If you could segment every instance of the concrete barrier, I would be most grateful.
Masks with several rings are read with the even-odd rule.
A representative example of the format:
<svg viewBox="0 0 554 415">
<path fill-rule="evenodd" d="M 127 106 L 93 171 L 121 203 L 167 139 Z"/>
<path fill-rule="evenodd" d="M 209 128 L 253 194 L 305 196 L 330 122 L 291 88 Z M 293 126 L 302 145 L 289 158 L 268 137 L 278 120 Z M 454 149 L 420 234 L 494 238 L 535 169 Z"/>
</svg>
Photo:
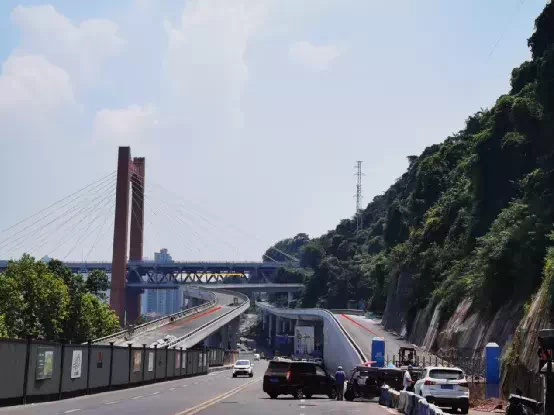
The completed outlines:
<svg viewBox="0 0 554 415">
<path fill-rule="evenodd" d="M 395 408 L 400 412 L 406 415 L 444 415 L 442 410 L 433 404 L 426 401 L 426 399 L 418 395 L 416 395 L 412 392 L 401 391 L 397 391 L 391 388 L 387 388 L 386 393 L 388 397 L 387 399 L 381 399 L 379 403 L 384 406 L 389 406 L 387 400 L 390 399 L 390 407 Z"/>
</svg>

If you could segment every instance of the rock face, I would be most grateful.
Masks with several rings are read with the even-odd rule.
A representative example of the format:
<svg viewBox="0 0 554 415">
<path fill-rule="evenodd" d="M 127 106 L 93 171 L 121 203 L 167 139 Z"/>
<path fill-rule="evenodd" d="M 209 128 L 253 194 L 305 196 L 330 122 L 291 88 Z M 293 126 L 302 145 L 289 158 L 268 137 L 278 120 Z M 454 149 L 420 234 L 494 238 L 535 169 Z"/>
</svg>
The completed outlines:
<svg viewBox="0 0 554 415">
<path fill-rule="evenodd" d="M 537 374 L 539 363 L 537 352 L 539 347 L 537 336 L 539 330 L 551 327 L 551 322 L 550 313 L 548 306 L 547 294 L 545 288 L 541 288 L 533 300 L 526 315 L 522 318 L 516 330 L 510 347 L 505 351 L 502 372 L 502 391 L 505 396 L 514 391 L 516 387 L 521 388 L 524 395 L 540 401 L 543 399 L 542 392 L 542 385 Z"/>
<path fill-rule="evenodd" d="M 387 300 L 382 322 L 387 329 L 392 330 L 405 336 L 408 334 L 406 331 L 408 321 L 407 316 L 407 311 L 406 302 L 412 292 L 413 286 L 413 279 L 411 274 L 404 272 L 400 272 L 398 273 L 392 273 L 387 296 Z"/>
</svg>

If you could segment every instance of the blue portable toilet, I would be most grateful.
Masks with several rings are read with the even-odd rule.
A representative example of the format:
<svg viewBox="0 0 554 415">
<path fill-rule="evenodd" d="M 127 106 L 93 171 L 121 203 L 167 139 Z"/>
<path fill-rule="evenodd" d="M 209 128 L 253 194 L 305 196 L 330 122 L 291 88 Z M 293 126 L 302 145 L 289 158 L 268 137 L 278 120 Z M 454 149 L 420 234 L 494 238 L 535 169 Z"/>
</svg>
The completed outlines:
<svg viewBox="0 0 554 415">
<path fill-rule="evenodd" d="M 374 337 L 372 340 L 371 356 L 371 360 L 376 362 L 376 367 L 385 367 L 385 339 L 378 337 Z"/>
<path fill-rule="evenodd" d="M 487 398 L 498 397 L 499 395 L 500 374 L 501 364 L 500 357 L 501 359 L 501 349 L 498 344 L 494 343 L 488 343 L 486 346 L 486 353 L 485 357 L 486 363 L 486 378 L 487 388 L 486 392 Z"/>
</svg>

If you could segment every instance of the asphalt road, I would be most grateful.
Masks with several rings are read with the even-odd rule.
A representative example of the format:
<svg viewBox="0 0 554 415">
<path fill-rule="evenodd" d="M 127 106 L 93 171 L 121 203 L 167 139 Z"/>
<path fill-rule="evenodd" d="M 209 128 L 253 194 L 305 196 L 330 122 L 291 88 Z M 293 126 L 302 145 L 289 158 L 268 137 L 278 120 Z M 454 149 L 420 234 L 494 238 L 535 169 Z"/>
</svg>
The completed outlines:
<svg viewBox="0 0 554 415">
<path fill-rule="evenodd" d="M 381 407 L 375 403 L 359 402 L 336 402 L 323 397 L 301 400 L 295 400 L 289 397 L 281 397 L 272 401 L 262 390 L 262 382 L 263 374 L 267 366 L 267 361 L 255 362 L 255 375 L 252 379 L 247 377 L 232 379 L 230 371 L 215 372 L 209 375 L 161 383 L 129 389 L 75 398 L 61 401 L 0 409 L 0 414 L 27 415 L 73 414 L 118 415 L 132 414 L 137 415 L 153 414 L 158 415 L 193 415 L 199 413 L 209 415 L 256 414 L 302 415 L 331 414 L 354 414 L 387 415 L 392 411 Z"/>
<path fill-rule="evenodd" d="M 386 331 L 379 323 L 379 321 L 370 319 L 360 316 L 337 314 L 336 316 L 345 329 L 365 354 L 368 360 L 371 360 L 371 345 L 373 337 L 380 337 L 385 339 L 385 355 L 392 359 L 393 355 L 398 356 L 399 347 L 404 346 L 411 346 L 411 344 Z"/>
<path fill-rule="evenodd" d="M 133 344 L 139 346 L 146 344 L 148 346 L 167 335 L 172 335 L 176 337 L 180 337 L 209 322 L 233 309 L 228 305 L 233 303 L 233 296 L 227 294 L 217 293 L 218 300 L 218 304 L 214 307 L 199 314 L 184 318 L 159 328 L 159 329 L 139 335 L 133 337 Z"/>
</svg>

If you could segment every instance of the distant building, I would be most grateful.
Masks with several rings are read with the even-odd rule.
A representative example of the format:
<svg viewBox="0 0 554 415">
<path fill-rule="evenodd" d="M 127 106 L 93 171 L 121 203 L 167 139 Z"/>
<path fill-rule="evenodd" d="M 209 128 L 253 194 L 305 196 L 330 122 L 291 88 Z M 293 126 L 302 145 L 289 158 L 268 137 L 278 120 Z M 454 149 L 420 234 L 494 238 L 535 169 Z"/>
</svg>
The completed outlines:
<svg viewBox="0 0 554 415">
<path fill-rule="evenodd" d="M 181 303 L 179 294 L 180 290 L 168 290 L 146 289 L 142 298 L 141 314 L 147 314 L 161 316 L 174 313 L 181 309 Z M 173 262 L 173 260 L 167 249 L 163 248 L 158 252 L 154 253 L 154 261 L 160 263 L 168 263 Z"/>
<path fill-rule="evenodd" d="M 164 263 L 169 263 L 173 262 L 173 260 L 167 249 L 163 248 L 162 248 L 158 254 L 158 252 L 154 253 L 154 258 L 155 262 Z"/>
</svg>

